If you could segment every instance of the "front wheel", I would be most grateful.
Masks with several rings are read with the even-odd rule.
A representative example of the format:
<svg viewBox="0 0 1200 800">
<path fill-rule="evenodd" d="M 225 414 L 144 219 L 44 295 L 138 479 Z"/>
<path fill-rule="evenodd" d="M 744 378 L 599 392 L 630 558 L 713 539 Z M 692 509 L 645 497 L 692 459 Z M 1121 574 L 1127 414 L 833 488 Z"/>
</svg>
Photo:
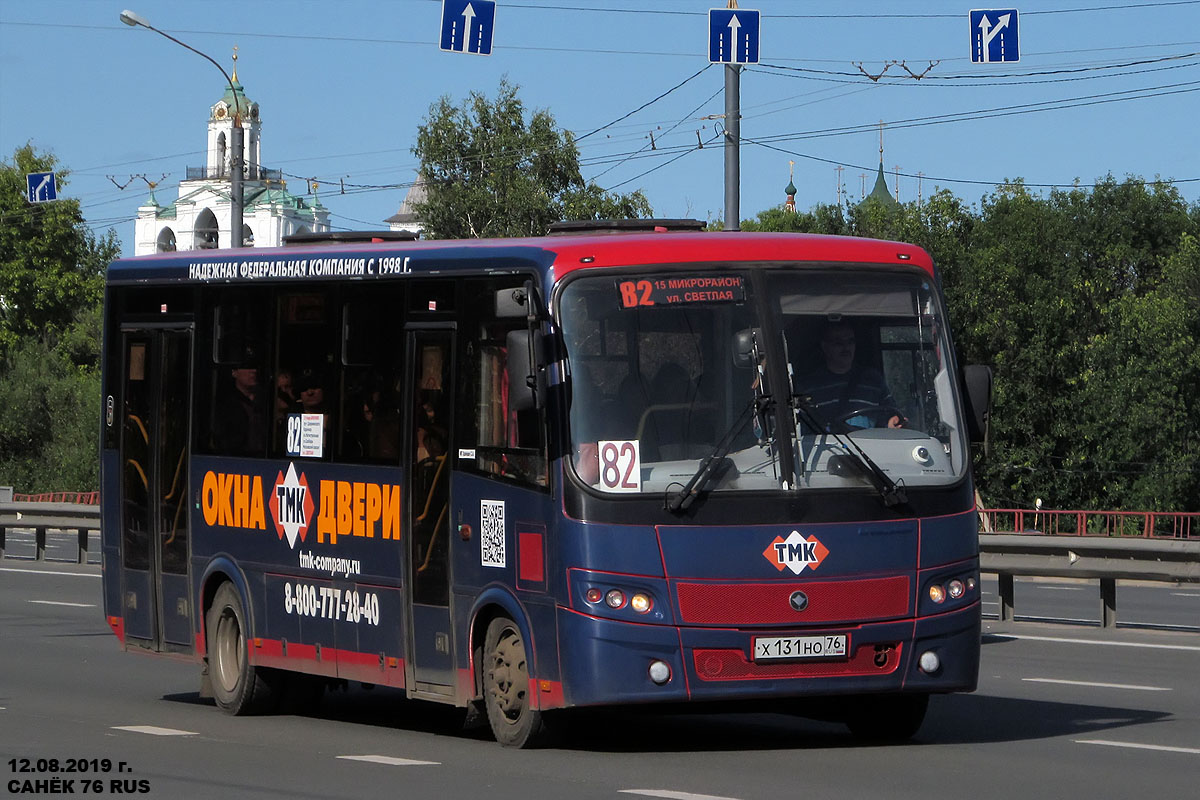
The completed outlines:
<svg viewBox="0 0 1200 800">
<path fill-rule="evenodd" d="M 501 617 L 490 622 L 485 636 L 483 689 L 488 720 L 495 738 L 501 745 L 522 748 L 533 747 L 545 741 L 546 729 L 543 714 L 531 706 L 527 652 L 520 630 L 512 620 Z"/>
<path fill-rule="evenodd" d="M 234 715 L 267 713 L 276 707 L 279 697 L 277 682 L 270 671 L 255 667 L 249 663 L 246 635 L 247 628 L 245 614 L 240 596 L 233 584 L 226 582 L 218 588 L 206 617 L 209 671 L 213 696 L 220 708 Z"/>
</svg>

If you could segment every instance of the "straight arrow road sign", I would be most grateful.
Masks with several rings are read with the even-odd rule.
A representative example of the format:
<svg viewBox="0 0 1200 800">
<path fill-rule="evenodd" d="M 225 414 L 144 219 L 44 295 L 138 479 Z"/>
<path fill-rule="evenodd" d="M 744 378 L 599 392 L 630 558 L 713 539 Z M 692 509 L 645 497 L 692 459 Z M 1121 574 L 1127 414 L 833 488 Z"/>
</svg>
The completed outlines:
<svg viewBox="0 0 1200 800">
<path fill-rule="evenodd" d="M 443 4 L 440 37 L 440 49 L 449 52 L 459 52 L 483 55 L 490 55 L 492 50 L 496 4 L 495 0 L 443 0 Z"/>
<path fill-rule="evenodd" d="M 709 9 L 709 59 L 711 63 L 746 64 L 759 62 L 760 28 L 760 13 L 757 9 Z"/>
</svg>

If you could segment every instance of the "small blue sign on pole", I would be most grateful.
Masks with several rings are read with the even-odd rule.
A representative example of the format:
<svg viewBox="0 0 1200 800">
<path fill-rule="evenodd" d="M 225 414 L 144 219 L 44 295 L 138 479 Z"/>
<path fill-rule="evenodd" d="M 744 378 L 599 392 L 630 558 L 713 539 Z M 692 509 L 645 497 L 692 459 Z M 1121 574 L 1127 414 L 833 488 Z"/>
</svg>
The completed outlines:
<svg viewBox="0 0 1200 800">
<path fill-rule="evenodd" d="M 760 37 L 760 14 L 759 10 L 722 8 L 709 10 L 709 62 L 714 63 L 741 64 L 755 64 L 759 62 Z"/>
<path fill-rule="evenodd" d="M 27 174 L 27 197 L 29 202 L 33 203 L 55 201 L 57 197 L 56 181 L 53 172 Z"/>
<path fill-rule="evenodd" d="M 1018 11 L 1014 9 L 1002 9 L 1000 10 L 971 10 L 969 14 L 971 45 L 971 59 L 973 63 L 1011 63 L 1020 61 L 1018 25 Z"/>
<path fill-rule="evenodd" d="M 443 0 L 440 40 L 440 49 L 449 52 L 459 52 L 483 55 L 490 55 L 492 50 L 496 5 L 495 0 Z"/>
</svg>

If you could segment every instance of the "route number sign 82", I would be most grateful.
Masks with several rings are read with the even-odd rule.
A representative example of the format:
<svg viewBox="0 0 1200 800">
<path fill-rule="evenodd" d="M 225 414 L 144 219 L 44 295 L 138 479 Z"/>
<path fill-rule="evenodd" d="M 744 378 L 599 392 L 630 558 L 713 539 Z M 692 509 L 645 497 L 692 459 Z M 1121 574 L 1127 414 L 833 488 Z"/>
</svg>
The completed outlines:
<svg viewBox="0 0 1200 800">
<path fill-rule="evenodd" d="M 611 492 L 641 492 L 641 470 L 639 441 L 635 440 L 620 440 L 597 442 L 599 462 L 600 483 L 602 488 Z"/>
</svg>

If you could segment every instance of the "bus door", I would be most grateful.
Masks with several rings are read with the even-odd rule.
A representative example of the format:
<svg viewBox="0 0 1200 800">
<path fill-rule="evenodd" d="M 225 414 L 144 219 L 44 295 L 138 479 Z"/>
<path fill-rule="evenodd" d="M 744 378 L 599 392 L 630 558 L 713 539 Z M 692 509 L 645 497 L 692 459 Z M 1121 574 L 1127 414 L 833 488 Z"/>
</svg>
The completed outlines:
<svg viewBox="0 0 1200 800">
<path fill-rule="evenodd" d="M 188 327 L 138 327 L 122 328 L 123 368 L 122 377 L 123 423 L 121 437 L 121 592 L 125 634 L 129 643 L 158 651 L 191 651 L 193 626 L 188 574 L 189 562 L 188 457 L 192 356 L 192 330 Z"/>
<path fill-rule="evenodd" d="M 433 324 L 407 327 L 408 443 L 405 460 L 406 488 L 404 495 L 408 568 L 406 591 L 409 611 L 408 644 L 409 686 L 417 691 L 445 695 L 454 692 L 453 637 L 450 607 L 450 484 L 452 439 L 454 323 Z"/>
</svg>

